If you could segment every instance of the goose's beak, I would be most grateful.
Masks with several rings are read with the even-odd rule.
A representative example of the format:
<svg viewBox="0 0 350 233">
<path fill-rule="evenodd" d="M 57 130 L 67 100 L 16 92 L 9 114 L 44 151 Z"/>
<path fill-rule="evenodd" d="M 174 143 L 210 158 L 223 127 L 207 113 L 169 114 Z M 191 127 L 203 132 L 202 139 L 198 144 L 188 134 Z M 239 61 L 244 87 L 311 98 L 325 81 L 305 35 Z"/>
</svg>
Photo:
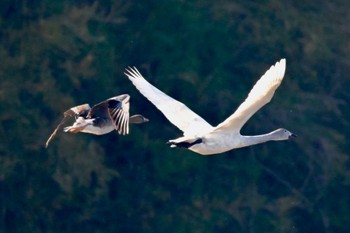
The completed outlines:
<svg viewBox="0 0 350 233">
<path fill-rule="evenodd" d="M 291 139 L 297 137 L 297 135 L 292 133 L 291 134 L 289 137 L 289 139 Z"/>
</svg>

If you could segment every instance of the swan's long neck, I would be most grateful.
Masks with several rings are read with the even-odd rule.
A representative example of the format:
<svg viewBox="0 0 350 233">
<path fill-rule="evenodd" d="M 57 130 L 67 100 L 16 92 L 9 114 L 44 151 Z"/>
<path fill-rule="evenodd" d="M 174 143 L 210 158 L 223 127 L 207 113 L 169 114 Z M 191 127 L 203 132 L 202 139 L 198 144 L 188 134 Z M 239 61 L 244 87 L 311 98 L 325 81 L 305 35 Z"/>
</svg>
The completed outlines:
<svg viewBox="0 0 350 233">
<path fill-rule="evenodd" d="M 281 140 L 275 135 L 275 131 L 265 134 L 250 136 L 243 136 L 242 134 L 242 145 L 241 147 L 249 146 L 258 144 L 263 143 L 268 141 L 277 140 Z"/>
</svg>

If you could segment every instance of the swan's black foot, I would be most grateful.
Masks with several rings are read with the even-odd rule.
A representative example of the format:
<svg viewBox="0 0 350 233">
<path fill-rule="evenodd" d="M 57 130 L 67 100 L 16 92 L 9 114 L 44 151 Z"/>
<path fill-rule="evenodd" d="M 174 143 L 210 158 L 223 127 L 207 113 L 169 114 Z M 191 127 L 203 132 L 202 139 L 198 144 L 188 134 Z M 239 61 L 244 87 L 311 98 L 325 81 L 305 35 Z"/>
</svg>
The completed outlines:
<svg viewBox="0 0 350 233">
<path fill-rule="evenodd" d="M 185 142 L 187 141 L 180 142 L 168 141 L 167 144 L 170 144 L 170 147 L 177 147 L 184 148 L 188 148 L 196 144 L 202 143 L 202 139 L 200 138 L 198 139 L 193 142 Z"/>
</svg>

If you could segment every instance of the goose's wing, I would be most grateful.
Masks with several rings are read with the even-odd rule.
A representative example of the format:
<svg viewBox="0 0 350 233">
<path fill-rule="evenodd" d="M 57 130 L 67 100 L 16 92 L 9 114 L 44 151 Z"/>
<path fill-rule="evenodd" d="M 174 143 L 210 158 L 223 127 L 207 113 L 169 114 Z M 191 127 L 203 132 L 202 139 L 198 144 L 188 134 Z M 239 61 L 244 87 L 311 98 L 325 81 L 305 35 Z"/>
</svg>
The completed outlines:
<svg viewBox="0 0 350 233">
<path fill-rule="evenodd" d="M 126 94 L 111 98 L 108 101 L 108 106 L 109 114 L 112 120 L 114 126 L 118 133 L 124 135 L 129 133 L 129 113 L 130 103 L 129 105 L 130 96 Z"/>
<path fill-rule="evenodd" d="M 65 112 L 64 111 L 64 116 L 74 117 L 77 116 L 81 116 L 86 117 L 86 116 L 91 109 L 89 104 L 81 104 L 83 105 L 79 105 L 71 108 Z"/>
<path fill-rule="evenodd" d="M 125 94 L 125 95 L 116 96 L 101 102 L 93 106 L 88 114 L 87 118 L 94 118 L 98 120 L 94 121 L 94 126 L 99 127 L 104 127 L 104 125 L 109 123 L 113 124 L 115 129 L 118 133 L 123 135 L 128 134 L 129 130 L 128 126 L 129 124 L 129 102 L 130 96 Z"/>
<path fill-rule="evenodd" d="M 133 68 L 129 67 L 126 71 L 125 74 L 140 92 L 163 113 L 168 120 L 182 131 L 183 131 L 185 135 L 195 134 L 213 129 L 213 127 L 198 115 L 191 110 L 184 104 L 172 98 L 161 91 L 152 85 L 147 81 L 143 77 L 138 70 L 134 66 Z"/>
<path fill-rule="evenodd" d="M 57 133 L 65 122 L 72 117 L 81 116 L 88 115 L 86 114 L 90 111 L 90 107 L 89 104 L 84 104 L 77 106 L 73 107 L 66 111 L 65 110 L 63 118 L 61 121 L 53 132 L 48 139 L 45 145 L 46 147 L 47 148 L 51 140 L 55 137 Z"/>
<path fill-rule="evenodd" d="M 276 90 L 279 86 L 283 79 L 285 71 L 286 65 L 286 59 L 282 59 L 274 65 L 259 79 L 250 92 L 246 99 L 231 116 L 221 123 L 216 127 L 215 131 L 227 130 L 239 132 L 243 126 L 257 111 L 271 100 Z"/>
</svg>

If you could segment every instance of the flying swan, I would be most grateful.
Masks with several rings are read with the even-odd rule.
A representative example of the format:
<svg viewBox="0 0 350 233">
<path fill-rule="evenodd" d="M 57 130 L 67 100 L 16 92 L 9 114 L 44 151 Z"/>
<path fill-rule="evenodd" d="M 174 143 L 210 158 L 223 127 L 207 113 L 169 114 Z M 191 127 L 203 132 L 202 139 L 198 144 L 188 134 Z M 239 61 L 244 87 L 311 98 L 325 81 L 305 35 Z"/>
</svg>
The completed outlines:
<svg viewBox="0 0 350 233">
<path fill-rule="evenodd" d="M 249 146 L 270 141 L 286 140 L 296 135 L 285 129 L 281 128 L 266 134 L 251 136 L 244 136 L 239 133 L 243 126 L 257 111 L 271 100 L 275 91 L 280 84 L 284 76 L 286 65 L 286 59 L 281 59 L 264 74 L 258 81 L 250 92 L 247 98 L 230 117 L 215 127 L 212 126 L 182 103 L 170 97 L 146 81 L 137 69 L 128 67 L 125 73 L 138 90 L 163 113 L 168 120 L 183 132 L 183 136 L 175 139 L 167 141 L 173 147 L 183 147 L 200 154 L 206 155 L 222 153 L 237 148 Z"/>
<path fill-rule="evenodd" d="M 139 114 L 134 115 L 129 117 L 130 97 L 128 94 L 125 94 L 113 97 L 99 103 L 90 108 L 89 104 L 84 104 L 70 108 L 70 109 L 64 112 L 64 117 L 46 142 L 46 149 L 50 142 L 55 136 L 63 124 L 70 118 L 75 117 L 74 125 L 63 128 L 65 132 L 76 133 L 80 132 L 98 135 L 106 134 L 114 130 L 118 131 L 118 133 L 124 135 L 129 133 L 129 123 L 138 124 L 150 121 L 143 116 Z"/>
</svg>

